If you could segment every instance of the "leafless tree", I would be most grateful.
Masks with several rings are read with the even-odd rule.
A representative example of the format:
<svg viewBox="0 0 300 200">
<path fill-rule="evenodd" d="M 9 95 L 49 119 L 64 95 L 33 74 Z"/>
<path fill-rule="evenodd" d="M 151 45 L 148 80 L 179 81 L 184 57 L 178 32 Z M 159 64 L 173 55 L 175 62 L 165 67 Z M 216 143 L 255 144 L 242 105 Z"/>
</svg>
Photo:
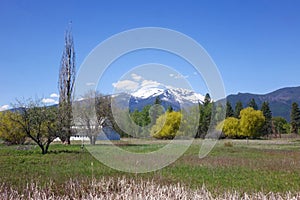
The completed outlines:
<svg viewBox="0 0 300 200">
<path fill-rule="evenodd" d="M 92 91 L 91 91 L 86 94 L 83 97 L 81 101 L 77 101 L 73 103 L 73 114 L 75 126 L 78 134 L 82 136 L 88 136 L 90 140 L 90 144 L 95 145 L 96 139 L 97 136 L 100 130 L 100 125 L 98 122 L 96 114 L 95 103 L 96 97 L 96 93 Z"/>
<path fill-rule="evenodd" d="M 59 90 L 59 110 L 60 134 L 59 136 L 63 143 L 64 142 L 70 144 L 70 138 L 72 134 L 72 129 L 71 131 L 72 123 L 72 108 L 73 92 L 76 72 L 75 69 L 75 58 L 74 43 L 72 33 L 71 26 L 69 26 L 65 34 L 65 45 L 61 60 L 61 63 L 59 71 L 59 80 L 58 84 Z"/>
<path fill-rule="evenodd" d="M 98 122 L 101 126 L 102 128 L 105 127 L 109 127 L 116 131 L 117 132 L 122 135 L 128 135 L 118 126 L 120 125 L 123 127 L 128 125 L 129 122 L 127 121 L 129 116 L 128 112 L 130 111 L 126 110 L 121 110 L 122 104 L 121 106 L 122 102 L 118 102 L 118 97 L 117 99 L 115 98 L 111 95 L 107 95 L 97 94 L 96 97 L 96 103 L 95 101 L 96 107 L 96 114 Z M 114 115 L 112 109 L 112 105 L 115 106 L 114 110 L 115 108 Z M 116 122 L 116 119 L 120 119 L 118 120 Z M 129 97 L 124 97 L 127 98 Z"/>
</svg>

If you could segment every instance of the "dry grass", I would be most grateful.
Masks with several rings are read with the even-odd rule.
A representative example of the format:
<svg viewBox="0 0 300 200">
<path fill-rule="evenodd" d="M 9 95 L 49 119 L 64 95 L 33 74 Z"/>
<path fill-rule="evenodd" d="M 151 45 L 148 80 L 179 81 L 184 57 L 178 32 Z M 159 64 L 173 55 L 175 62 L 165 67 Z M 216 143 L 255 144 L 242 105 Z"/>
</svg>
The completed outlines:
<svg viewBox="0 0 300 200">
<path fill-rule="evenodd" d="M 144 180 L 137 181 L 133 179 L 125 178 L 110 178 L 104 179 L 96 181 L 81 181 L 71 180 L 65 183 L 62 187 L 58 187 L 53 183 L 49 183 L 46 189 L 41 189 L 38 184 L 31 183 L 22 191 L 18 191 L 3 184 L 0 185 L 0 199 L 14 199 L 18 200 L 25 199 L 49 200 L 54 199 L 60 200 L 64 199 L 92 199 L 133 200 L 140 199 L 147 200 L 147 199 L 151 200 L 158 199 L 162 200 L 171 199 L 203 199 L 207 200 L 214 199 L 262 199 L 266 200 L 289 199 L 300 199 L 300 193 L 293 195 L 290 193 L 281 194 L 277 193 L 271 193 L 265 194 L 261 193 L 249 194 L 240 194 L 236 192 L 227 192 L 218 196 L 214 196 L 204 187 L 194 190 L 185 187 L 179 184 L 163 185 L 159 184 L 154 181 L 142 181 Z"/>
</svg>

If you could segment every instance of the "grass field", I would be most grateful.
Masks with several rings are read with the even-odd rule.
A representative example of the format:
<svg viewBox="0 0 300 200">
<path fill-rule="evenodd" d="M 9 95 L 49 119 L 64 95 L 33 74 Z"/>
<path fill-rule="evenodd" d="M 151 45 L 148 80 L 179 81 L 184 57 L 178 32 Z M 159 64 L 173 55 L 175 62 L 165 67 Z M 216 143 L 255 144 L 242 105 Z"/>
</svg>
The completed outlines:
<svg viewBox="0 0 300 200">
<path fill-rule="evenodd" d="M 50 146 L 50 153 L 45 155 L 41 154 L 39 148 L 35 146 L 10 146 L 0 145 L 0 183 L 19 191 L 23 190 L 31 183 L 38 184 L 40 189 L 46 188 L 50 183 L 57 188 L 57 193 L 63 193 L 65 183 L 71 180 L 86 182 L 93 180 L 98 180 L 114 178 L 122 178 L 139 181 L 151 181 L 160 185 L 175 185 L 179 183 L 183 186 L 192 190 L 200 189 L 203 186 L 214 195 L 219 195 L 229 191 L 236 191 L 240 193 L 256 193 L 261 192 L 265 194 L 269 193 L 270 191 L 284 194 L 287 192 L 294 194 L 300 191 L 300 139 L 279 139 L 277 140 L 229 140 L 220 140 L 210 154 L 205 159 L 199 159 L 198 155 L 202 140 L 196 140 L 182 157 L 169 166 L 155 172 L 140 174 L 131 174 L 117 171 L 105 166 L 94 158 L 84 149 L 82 150 L 80 144 L 74 144 L 69 146 L 65 146 L 60 144 L 54 144 Z M 131 140 L 124 140 L 117 143 L 123 148 L 129 151 L 138 152 L 148 152 L 162 147 L 167 141 L 146 141 L 138 145 L 131 145 Z M 104 149 L 106 145 L 102 145 Z"/>
</svg>

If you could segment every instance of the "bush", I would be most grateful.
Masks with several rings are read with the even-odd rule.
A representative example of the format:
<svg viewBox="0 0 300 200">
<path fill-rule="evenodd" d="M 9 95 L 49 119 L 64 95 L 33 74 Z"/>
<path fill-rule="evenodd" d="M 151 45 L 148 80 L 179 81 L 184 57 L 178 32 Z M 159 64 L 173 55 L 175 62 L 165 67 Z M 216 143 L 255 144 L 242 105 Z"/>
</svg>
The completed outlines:
<svg viewBox="0 0 300 200">
<path fill-rule="evenodd" d="M 159 117 L 156 121 L 156 123 L 151 129 L 151 136 L 158 139 L 172 139 L 176 136 L 177 136 L 181 134 L 179 130 L 180 125 L 182 117 L 182 115 L 180 112 L 176 112 L 172 111 L 174 112 L 167 112 Z"/>
<path fill-rule="evenodd" d="M 0 138 L 4 140 L 5 143 L 10 145 L 13 144 L 24 144 L 24 143 L 26 139 L 26 135 L 23 130 L 21 126 L 13 121 L 12 119 L 14 118 L 18 118 L 20 117 L 19 114 L 11 112 L 4 112 L 0 113 Z"/>
<path fill-rule="evenodd" d="M 240 115 L 240 119 L 238 119 L 233 117 L 229 117 L 219 124 L 217 128 L 222 126 L 222 129 L 226 137 L 233 138 L 249 138 L 247 137 L 255 138 L 261 136 L 258 132 L 260 131 L 265 121 L 265 117 L 264 117 L 262 112 L 258 110 L 254 110 L 253 108 L 249 107 L 242 110 L 241 109 Z"/>
<path fill-rule="evenodd" d="M 227 118 L 224 122 L 223 129 L 223 131 L 225 135 L 226 136 L 230 138 L 235 138 L 239 136 L 239 119 L 232 117 Z"/>
</svg>

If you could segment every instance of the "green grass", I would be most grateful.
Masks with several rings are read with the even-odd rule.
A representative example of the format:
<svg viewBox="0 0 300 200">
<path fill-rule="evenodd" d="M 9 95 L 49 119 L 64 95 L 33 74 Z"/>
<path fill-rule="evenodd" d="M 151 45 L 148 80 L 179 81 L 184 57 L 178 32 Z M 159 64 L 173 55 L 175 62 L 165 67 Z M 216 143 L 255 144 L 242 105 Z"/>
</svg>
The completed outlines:
<svg viewBox="0 0 300 200">
<path fill-rule="evenodd" d="M 144 174 L 130 174 L 117 171 L 105 166 L 94 158 L 84 149 L 82 150 L 80 144 L 66 146 L 59 144 L 55 144 L 51 145 L 49 154 L 41 155 L 38 147 L 33 146 L 25 147 L 0 145 L 0 181 L 19 189 L 23 189 L 30 182 L 37 182 L 43 185 L 47 184 L 50 180 L 57 185 L 63 184 L 70 179 L 81 179 L 85 180 L 93 178 L 99 179 L 103 177 L 133 177 L 139 179 L 141 178 L 146 180 L 150 179 L 162 184 L 167 183 L 175 183 L 179 182 L 191 188 L 199 188 L 204 184 L 209 190 L 219 194 L 225 191 L 236 190 L 240 192 L 257 192 L 261 191 L 266 192 L 270 191 L 283 193 L 287 191 L 296 192 L 300 192 L 300 140 L 271 140 L 251 141 L 247 144 L 243 141 L 234 140 L 230 141 L 234 146 L 223 145 L 229 140 L 223 141 L 219 141 L 211 153 L 205 159 L 199 159 L 198 155 L 200 147 L 201 140 L 195 142 L 181 158 L 169 166 L 158 171 Z M 126 141 L 116 143 L 123 149 L 134 152 L 150 152 L 160 148 L 167 142 L 163 141 L 154 142 L 150 141 L 138 145 L 133 145 Z M 102 144 L 99 148 L 105 149 L 108 146 Z"/>
</svg>

